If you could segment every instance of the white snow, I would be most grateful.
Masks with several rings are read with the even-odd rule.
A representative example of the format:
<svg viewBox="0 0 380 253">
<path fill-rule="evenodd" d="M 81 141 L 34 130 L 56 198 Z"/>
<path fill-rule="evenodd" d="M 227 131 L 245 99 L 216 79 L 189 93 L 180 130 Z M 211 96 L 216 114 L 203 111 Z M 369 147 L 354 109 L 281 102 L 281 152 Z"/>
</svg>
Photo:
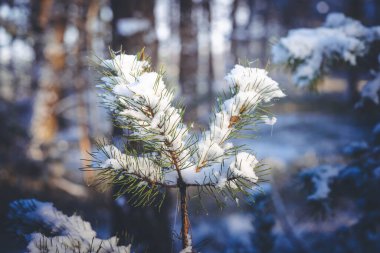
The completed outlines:
<svg viewBox="0 0 380 253">
<path fill-rule="evenodd" d="M 116 28 L 119 35 L 127 37 L 142 32 L 149 30 L 151 28 L 151 24 L 149 20 L 144 18 L 122 18 L 117 21 Z"/>
<path fill-rule="evenodd" d="M 337 176 L 342 169 L 342 167 L 336 166 L 324 165 L 317 167 L 306 170 L 306 171 L 302 173 L 305 174 L 311 175 L 311 179 L 315 189 L 313 194 L 309 195 L 308 198 L 310 200 L 322 200 L 327 198 L 331 190 L 329 186 L 333 178 Z"/>
<path fill-rule="evenodd" d="M 273 125 L 277 122 L 277 118 L 275 117 L 270 117 L 266 115 L 265 115 L 261 117 L 262 121 L 266 124 L 269 125 Z"/>
<path fill-rule="evenodd" d="M 268 102 L 274 98 L 278 98 L 285 97 L 285 94 L 281 90 L 276 82 L 268 76 L 268 72 L 264 69 L 245 67 L 239 65 L 235 65 L 235 66 L 227 76 L 226 75 L 226 80 L 232 85 L 236 85 L 239 87 L 239 91 L 244 92 L 254 92 L 258 94 L 266 102 Z"/>
<path fill-rule="evenodd" d="M 135 81 L 135 77 L 141 73 L 144 69 L 145 68 L 149 67 L 149 66 L 148 62 L 144 61 L 139 61 L 137 57 L 135 55 L 120 54 L 116 56 L 112 59 L 107 60 L 103 60 L 101 64 L 102 66 L 114 71 L 118 74 L 118 77 L 124 78 L 124 80 L 128 83 L 133 82 Z"/>
<path fill-rule="evenodd" d="M 330 62 L 340 60 L 352 65 L 356 65 L 357 58 L 363 56 L 368 50 L 368 43 L 380 39 L 380 27 L 367 28 L 357 21 L 338 13 L 328 14 L 324 27 L 309 29 L 308 28 L 291 30 L 287 37 L 282 38 L 272 49 L 273 61 L 278 64 L 288 64 L 292 66 L 293 72 L 293 81 L 300 86 L 306 86 L 310 84 L 321 75 Z"/>
<path fill-rule="evenodd" d="M 189 246 L 185 248 L 180 251 L 179 253 L 192 253 L 193 251 L 192 250 L 192 246 Z"/>
<path fill-rule="evenodd" d="M 249 179 L 250 181 L 254 183 L 258 181 L 258 177 L 255 173 L 254 168 L 258 165 L 258 161 L 254 155 L 244 152 L 240 152 L 236 157 L 235 161 L 231 164 L 229 168 L 230 168 L 232 175 L 236 177 Z"/>
<path fill-rule="evenodd" d="M 379 103 L 380 82 L 380 73 L 378 73 L 376 77 L 372 80 L 368 81 L 362 89 L 361 92 L 361 99 L 356 105 L 356 107 L 358 107 L 362 106 L 365 100 L 369 100 L 378 105 Z"/>
<path fill-rule="evenodd" d="M 195 166 L 191 167 L 181 170 L 181 174 L 185 182 L 186 183 L 192 185 L 208 185 L 223 189 L 226 186 L 233 188 L 236 188 L 235 179 L 243 179 L 248 181 L 252 183 L 256 183 L 258 181 L 258 177 L 255 172 L 258 165 L 258 161 L 254 155 L 245 152 L 241 152 L 237 154 L 237 155 L 225 160 L 224 164 L 217 163 L 204 167 L 199 171 L 197 172 Z M 175 172 L 171 172 L 164 175 L 168 183 L 175 178 Z"/>
<path fill-rule="evenodd" d="M 81 217 L 76 215 L 71 216 L 67 216 L 55 208 L 52 203 L 38 201 L 33 199 L 21 200 L 11 203 L 11 218 L 20 219 L 33 229 L 34 224 L 36 231 L 42 227 L 49 230 L 49 234 L 54 234 L 54 236 L 47 236 L 41 233 L 31 233 L 27 238 L 29 241 L 27 248 L 29 252 L 46 252 L 50 253 L 59 252 L 66 252 L 71 253 L 78 252 L 97 252 L 101 253 L 118 252 L 130 253 L 130 246 L 126 247 L 117 245 L 118 240 L 115 236 L 105 240 L 96 238 L 96 233 L 92 228 L 90 223 L 83 221 Z"/>
<path fill-rule="evenodd" d="M 105 145 L 102 149 L 95 153 L 96 155 L 94 165 L 94 167 L 101 168 L 111 168 L 117 171 L 121 170 L 124 171 L 133 177 L 141 178 L 145 178 L 150 180 L 154 182 L 162 182 L 161 168 L 156 165 L 152 160 L 153 156 L 148 156 L 144 157 L 140 156 L 130 156 L 123 153 L 116 147 L 112 145 Z"/>
<path fill-rule="evenodd" d="M 191 244 L 192 244 L 192 239 L 190 235 L 189 234 L 185 235 L 187 236 L 187 238 L 189 246 L 188 246 L 180 251 L 179 253 L 191 253 L 193 252 Z"/>
<path fill-rule="evenodd" d="M 107 240 L 103 240 L 95 238 L 91 241 L 81 241 L 81 238 L 74 237 L 60 236 L 49 237 L 45 236 L 40 233 L 33 233 L 31 236 L 31 240 L 27 246 L 28 252 L 39 253 L 50 253 L 63 252 L 67 253 L 86 252 L 111 253 L 131 253 L 131 246 L 117 246 L 118 239 L 116 237 L 112 237 Z"/>
</svg>

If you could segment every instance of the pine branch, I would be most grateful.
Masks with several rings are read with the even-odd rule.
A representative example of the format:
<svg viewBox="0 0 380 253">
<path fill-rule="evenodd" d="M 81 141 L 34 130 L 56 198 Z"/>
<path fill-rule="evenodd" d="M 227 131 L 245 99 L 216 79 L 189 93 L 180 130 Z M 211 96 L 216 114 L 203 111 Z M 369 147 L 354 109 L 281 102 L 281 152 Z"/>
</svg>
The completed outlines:
<svg viewBox="0 0 380 253">
<path fill-rule="evenodd" d="M 196 171 L 200 172 L 203 167 L 213 164 L 231 156 L 225 151 L 230 144 L 225 145 L 224 143 L 233 137 L 239 137 L 239 133 L 247 128 L 248 126 L 256 124 L 262 120 L 264 110 L 262 109 L 263 103 L 267 103 L 276 97 L 281 97 L 286 96 L 279 88 L 277 83 L 267 76 L 267 72 L 261 69 L 244 67 L 237 65 L 226 78 L 230 84 L 231 96 L 228 100 L 226 95 L 218 99 L 219 104 L 215 111 L 214 116 L 210 123 L 209 131 L 203 133 L 203 138 L 198 145 L 198 159 Z"/>
<path fill-rule="evenodd" d="M 367 27 L 358 21 L 348 17 L 340 13 L 333 13 L 328 15 L 325 22 L 322 27 L 314 28 L 304 28 L 291 30 L 287 36 L 283 38 L 272 47 L 273 62 L 277 64 L 283 64 L 290 68 L 293 75 L 293 82 L 299 86 L 304 87 L 308 87 L 311 89 L 316 89 L 317 84 L 328 70 L 337 63 L 354 66 L 357 65 L 357 60 L 367 54 L 371 44 L 380 40 L 380 26 L 371 27 Z"/>
<path fill-rule="evenodd" d="M 260 181 L 256 173 L 262 166 L 255 156 L 246 152 L 244 146 L 233 146 L 229 140 L 243 136 L 243 131 L 254 128 L 259 123 L 275 124 L 275 118 L 269 119 L 270 112 L 266 110 L 273 98 L 286 96 L 279 88 L 277 83 L 268 77 L 265 70 L 237 65 L 226 78 L 230 85 L 230 94 L 218 99 L 218 104 L 214 111 L 214 116 L 211 120 L 209 130 L 198 134 L 189 132 L 189 128 L 183 123 L 183 110 L 174 100 L 174 93 L 167 89 L 164 83 L 162 73 L 152 72 L 149 62 L 142 58 L 143 52 L 135 56 L 122 53 L 117 55 L 111 52 L 112 58 L 108 60 L 101 60 L 97 67 L 103 76 L 98 86 L 105 92 L 100 95 L 104 100 L 104 105 L 112 112 L 115 124 L 120 127 L 129 131 L 128 140 L 142 144 L 139 150 L 124 147 L 123 152 L 111 144 L 98 144 L 98 151 L 93 153 L 94 162 L 91 167 L 100 170 L 99 177 L 101 182 L 106 182 L 123 185 L 124 192 L 132 193 L 138 204 L 145 204 L 150 203 L 148 194 L 157 196 L 161 188 L 202 187 L 213 194 L 218 193 L 235 198 L 239 192 L 246 194 Z M 145 201 L 138 201 L 141 197 Z"/>
</svg>

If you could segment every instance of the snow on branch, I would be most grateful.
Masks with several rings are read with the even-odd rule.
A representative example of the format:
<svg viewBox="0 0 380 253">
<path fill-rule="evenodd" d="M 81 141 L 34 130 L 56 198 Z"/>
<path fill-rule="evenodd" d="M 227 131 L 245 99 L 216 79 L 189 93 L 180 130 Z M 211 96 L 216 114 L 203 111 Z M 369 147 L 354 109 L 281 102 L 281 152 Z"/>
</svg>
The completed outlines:
<svg viewBox="0 0 380 253">
<path fill-rule="evenodd" d="M 203 138 L 198 142 L 195 155 L 197 161 L 196 172 L 201 171 L 203 167 L 210 165 L 215 162 L 222 162 L 225 158 L 230 156 L 228 152 L 234 149 L 232 143 L 226 141 L 233 137 L 237 137 L 235 134 L 244 127 L 252 125 L 256 121 L 267 121 L 263 119 L 262 111 L 257 107 L 264 102 L 268 102 L 277 97 L 284 97 L 285 95 L 279 88 L 277 83 L 267 76 L 267 72 L 262 69 L 244 67 L 237 64 L 226 77 L 227 82 L 230 84 L 232 92 L 231 98 L 227 99 L 217 108 L 214 116 L 210 123 L 210 129 L 203 134 Z"/>
<path fill-rule="evenodd" d="M 342 169 L 342 166 L 337 166 L 323 165 L 316 167 L 307 169 L 300 174 L 301 178 L 302 178 L 311 182 L 313 186 L 313 193 L 308 196 L 308 200 L 322 200 L 327 199 L 331 190 L 330 188 L 330 184 L 338 175 Z"/>
<path fill-rule="evenodd" d="M 340 13 L 333 13 L 328 15 L 326 21 L 322 27 L 316 28 L 307 28 L 291 30 L 286 37 L 282 38 L 272 49 L 273 61 L 278 64 L 285 64 L 289 65 L 293 73 L 293 82 L 300 86 L 312 86 L 333 62 L 344 62 L 354 66 L 357 62 L 357 58 L 363 56 L 367 53 L 369 44 L 380 39 L 380 26 L 374 27 L 366 27 L 358 21 L 347 17 Z"/>
<path fill-rule="evenodd" d="M 140 144 L 138 150 L 127 144 L 122 147 L 117 147 L 106 143 L 98 144 L 98 150 L 92 154 L 94 159 L 92 168 L 98 169 L 102 179 L 129 186 L 128 192 L 135 194 L 137 200 L 135 204 L 145 204 L 151 200 L 150 195 L 156 195 L 161 187 L 175 188 L 182 186 L 191 186 L 216 188 L 223 190 L 230 189 L 241 191 L 257 183 L 259 179 L 255 172 L 262 166 L 253 155 L 243 151 L 241 147 L 234 147 L 229 139 L 239 137 L 239 131 L 246 129 L 257 123 L 275 124 L 276 118 L 269 118 L 268 112 L 262 108 L 274 99 L 286 96 L 275 81 L 270 78 L 265 70 L 237 65 L 225 78 L 230 85 L 230 94 L 226 95 L 224 99 L 220 98 L 210 122 L 209 130 L 205 131 L 200 134 L 189 132 L 189 128 L 183 123 L 183 111 L 174 100 L 174 93 L 165 86 L 162 72 L 154 72 L 151 68 L 149 61 L 144 57 L 144 53 L 140 51 L 137 55 L 113 54 L 111 59 L 101 61 L 98 67 L 102 75 L 99 86 L 103 91 L 100 95 L 103 99 L 104 105 L 113 113 L 115 124 L 120 127 L 129 130 L 128 141 L 133 141 Z"/>
<path fill-rule="evenodd" d="M 27 248 L 29 252 L 46 252 L 44 253 L 63 252 L 71 253 L 78 252 L 121 253 L 130 253 L 130 246 L 126 247 L 117 245 L 118 241 L 117 237 L 112 237 L 106 240 L 96 238 L 96 233 L 92 228 L 90 223 L 83 221 L 81 217 L 76 215 L 71 216 L 67 216 L 55 208 L 52 203 L 38 201 L 34 199 L 25 199 L 12 202 L 10 206 L 9 218 L 17 227 L 16 233 L 26 238 L 29 242 Z"/>
<path fill-rule="evenodd" d="M 379 97 L 380 93 L 380 72 L 378 72 L 375 77 L 375 78 L 367 82 L 364 86 L 361 91 L 361 100 L 356 103 L 355 107 L 360 107 L 364 106 L 366 100 L 367 101 L 372 101 L 374 104 L 379 105 L 380 101 Z"/>
</svg>

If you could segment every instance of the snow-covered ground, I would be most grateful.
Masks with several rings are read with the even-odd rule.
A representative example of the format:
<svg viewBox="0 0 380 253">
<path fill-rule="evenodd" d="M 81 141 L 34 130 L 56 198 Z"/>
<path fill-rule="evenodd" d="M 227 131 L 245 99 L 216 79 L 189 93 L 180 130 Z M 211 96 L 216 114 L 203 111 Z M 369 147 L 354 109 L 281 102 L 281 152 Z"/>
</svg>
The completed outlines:
<svg viewBox="0 0 380 253">
<path fill-rule="evenodd" d="M 315 112 L 300 112 L 288 113 L 277 115 L 278 121 L 273 127 L 267 126 L 262 126 L 258 138 L 251 141 L 249 145 L 255 150 L 260 158 L 273 160 L 281 163 L 283 167 L 301 157 L 312 154 L 316 156 L 330 156 L 335 154 L 340 151 L 343 147 L 353 141 L 361 141 L 366 139 L 366 135 L 354 121 L 345 115 L 330 115 L 313 111 Z M 238 143 L 244 142 L 239 140 Z"/>
</svg>

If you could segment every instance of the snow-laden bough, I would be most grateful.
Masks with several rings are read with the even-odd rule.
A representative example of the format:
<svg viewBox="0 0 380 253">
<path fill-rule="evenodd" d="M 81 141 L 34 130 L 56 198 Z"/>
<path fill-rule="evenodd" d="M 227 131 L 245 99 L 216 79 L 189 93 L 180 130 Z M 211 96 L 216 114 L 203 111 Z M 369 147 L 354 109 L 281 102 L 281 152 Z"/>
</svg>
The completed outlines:
<svg viewBox="0 0 380 253">
<path fill-rule="evenodd" d="M 69 253 L 82 252 L 115 253 L 131 253 L 130 246 L 118 246 L 118 237 L 113 237 L 104 240 L 96 237 L 96 233 L 92 228 L 90 223 L 85 221 L 78 215 L 67 216 L 55 208 L 52 203 L 39 201 L 34 199 L 24 199 L 15 201 L 10 204 L 10 208 L 9 217 L 10 221 L 18 226 L 16 233 L 24 237 L 28 242 L 27 248 L 28 252 L 39 253 L 46 253 L 65 252 Z"/>
<path fill-rule="evenodd" d="M 380 40 L 380 26 L 370 27 L 366 27 L 358 21 L 350 18 L 340 13 L 332 13 L 327 16 L 326 21 L 322 27 L 314 28 L 304 28 L 291 30 L 286 37 L 280 39 L 278 43 L 273 46 L 272 50 L 273 62 L 277 64 L 285 64 L 289 65 L 293 73 L 293 82 L 300 86 L 313 86 L 315 83 L 334 62 L 343 62 L 354 67 L 357 63 L 357 59 L 363 56 L 368 52 L 369 46 L 372 42 Z"/>
</svg>

